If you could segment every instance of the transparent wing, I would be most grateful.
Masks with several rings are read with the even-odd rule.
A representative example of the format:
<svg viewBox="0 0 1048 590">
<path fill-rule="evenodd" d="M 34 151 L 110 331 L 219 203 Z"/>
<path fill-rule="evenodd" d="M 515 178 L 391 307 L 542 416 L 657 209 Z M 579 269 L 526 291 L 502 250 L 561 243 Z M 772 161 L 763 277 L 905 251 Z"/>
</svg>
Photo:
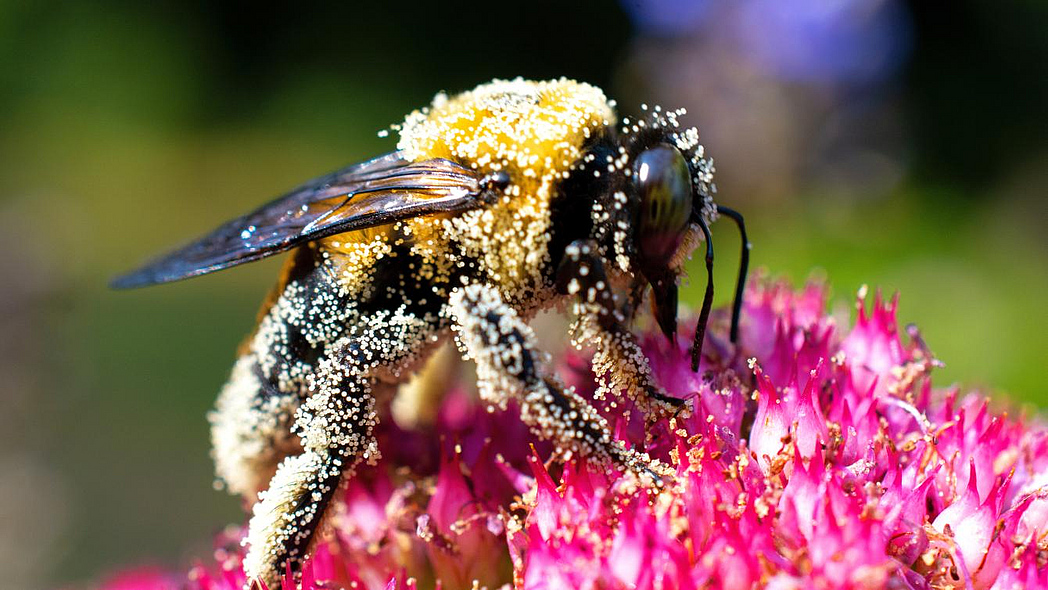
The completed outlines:
<svg viewBox="0 0 1048 590">
<path fill-rule="evenodd" d="M 344 232 L 392 223 L 398 220 L 441 212 L 461 211 L 480 205 L 485 183 L 474 172 L 448 160 L 436 159 L 413 163 L 404 159 L 400 152 L 393 152 L 362 163 L 352 165 L 307 183 L 252 212 L 224 224 L 202 238 L 146 264 L 141 268 L 113 280 L 111 285 L 116 288 L 130 288 L 174 281 L 220 270 L 280 253 L 302 243 Z"/>
</svg>

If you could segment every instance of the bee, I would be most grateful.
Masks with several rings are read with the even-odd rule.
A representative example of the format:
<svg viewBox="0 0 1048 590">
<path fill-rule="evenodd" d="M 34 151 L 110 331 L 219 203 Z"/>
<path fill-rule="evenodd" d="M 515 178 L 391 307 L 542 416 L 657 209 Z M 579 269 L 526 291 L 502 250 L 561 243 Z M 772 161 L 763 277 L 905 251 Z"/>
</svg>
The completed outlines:
<svg viewBox="0 0 1048 590">
<path fill-rule="evenodd" d="M 539 311 L 566 301 L 573 302 L 572 342 L 594 347 L 593 368 L 604 394 L 628 396 L 653 417 L 666 416 L 687 409 L 655 383 L 629 325 L 649 291 L 655 321 L 669 339 L 676 339 L 678 287 L 686 258 L 703 241 L 708 280 L 691 351 L 696 371 L 712 300 L 713 250 L 709 224 L 722 215 L 736 221 L 744 245 L 729 334 L 736 341 L 749 247 L 741 214 L 714 203 L 713 167 L 693 128 L 682 128 L 678 112 L 644 107 L 642 116 L 617 122 L 614 107 L 598 87 L 566 79 L 539 81 L 496 80 L 455 96 L 438 94 L 430 107 L 410 113 L 399 127 L 397 150 L 318 178 L 113 282 L 116 288 L 137 287 L 189 278 L 290 251 L 277 286 L 262 308 L 257 328 L 244 345 L 209 417 L 217 478 L 229 491 L 255 502 L 249 523 L 244 567 L 249 577 L 275 588 L 286 569 L 296 573 L 309 553 L 339 488 L 361 462 L 376 458 L 377 399 L 409 377 L 439 344 L 453 337 L 464 357 L 475 361 L 479 394 L 486 403 L 501 407 L 515 399 L 523 421 L 566 456 L 583 455 L 656 480 L 666 467 L 615 440 L 604 417 L 554 375 L 527 322 Z"/>
</svg>

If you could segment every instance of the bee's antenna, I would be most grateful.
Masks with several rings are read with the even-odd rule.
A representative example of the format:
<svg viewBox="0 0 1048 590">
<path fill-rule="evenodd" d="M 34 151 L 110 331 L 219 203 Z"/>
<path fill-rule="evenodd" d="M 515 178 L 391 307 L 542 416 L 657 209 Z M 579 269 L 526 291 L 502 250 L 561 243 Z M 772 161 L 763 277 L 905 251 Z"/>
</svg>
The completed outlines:
<svg viewBox="0 0 1048 590">
<path fill-rule="evenodd" d="M 699 225 L 704 235 L 706 246 L 706 255 L 705 259 L 708 277 L 703 302 L 695 332 L 691 353 L 692 359 L 692 371 L 698 372 L 701 356 L 701 350 L 712 304 L 713 294 L 713 258 L 714 254 L 711 233 L 705 220 L 700 213 L 693 216 L 694 221 Z"/>
<path fill-rule="evenodd" d="M 737 344 L 738 339 L 739 323 L 749 263 L 751 244 L 747 236 L 743 216 L 738 212 L 730 208 L 718 205 L 717 210 L 719 214 L 727 216 L 735 222 L 740 232 L 742 241 L 739 272 L 736 287 L 732 312 L 730 334 L 730 339 L 733 344 Z"/>
</svg>

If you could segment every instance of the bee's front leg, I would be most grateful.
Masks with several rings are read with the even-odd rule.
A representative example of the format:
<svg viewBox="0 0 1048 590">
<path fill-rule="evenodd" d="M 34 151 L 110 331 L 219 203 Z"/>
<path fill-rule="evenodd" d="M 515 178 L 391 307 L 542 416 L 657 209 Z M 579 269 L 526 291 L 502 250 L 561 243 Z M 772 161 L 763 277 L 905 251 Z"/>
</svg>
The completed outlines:
<svg viewBox="0 0 1048 590">
<path fill-rule="evenodd" d="M 548 356 L 537 349 L 533 332 L 511 307 L 505 304 L 494 286 L 472 284 L 455 290 L 451 295 L 449 309 L 458 343 L 463 352 L 477 363 L 478 387 L 485 402 L 501 406 L 512 396 L 518 400 L 522 419 L 538 436 L 550 440 L 567 455 L 575 453 L 606 461 L 639 475 L 652 478 L 655 482 L 668 473 L 665 466 L 642 453 L 626 448 L 622 442 L 614 439 L 607 421 L 583 398 L 543 370 Z"/>
<path fill-rule="evenodd" d="M 296 412 L 292 431 L 301 439 L 302 453 L 285 459 L 281 462 L 266 491 L 259 494 L 259 501 L 254 507 L 247 538 L 249 549 L 244 561 L 244 568 L 250 584 L 259 579 L 270 588 L 279 588 L 281 577 L 288 568 L 296 575 L 315 542 L 316 533 L 342 481 L 360 461 L 378 457 L 373 433 L 378 421 L 372 388 L 381 379 L 394 375 L 416 355 L 435 326 L 433 317 L 422 318 L 399 311 L 391 314 L 383 312 L 352 327 L 351 334 L 332 342 L 306 381 L 308 396 Z"/>
<path fill-rule="evenodd" d="M 619 303 L 619 297 L 613 290 L 605 272 L 596 244 L 593 240 L 576 240 L 566 248 L 557 274 L 557 287 L 560 292 L 578 297 L 576 308 L 578 316 L 573 332 L 576 342 L 592 345 L 595 349 L 591 367 L 602 383 L 597 395 L 625 393 L 641 407 L 656 415 L 678 415 L 690 408 L 689 401 L 669 396 L 653 379 L 648 361 L 632 333 L 625 326 L 626 319 Z"/>
</svg>

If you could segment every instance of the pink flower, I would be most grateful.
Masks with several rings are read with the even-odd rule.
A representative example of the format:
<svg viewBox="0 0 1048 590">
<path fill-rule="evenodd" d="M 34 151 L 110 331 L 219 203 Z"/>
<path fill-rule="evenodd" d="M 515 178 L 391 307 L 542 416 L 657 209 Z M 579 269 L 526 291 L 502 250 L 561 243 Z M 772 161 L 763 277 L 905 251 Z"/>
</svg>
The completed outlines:
<svg viewBox="0 0 1048 590">
<path fill-rule="evenodd" d="M 793 380 L 785 387 L 778 390 L 770 379 L 764 374 L 759 365 L 754 365 L 758 394 L 758 406 L 749 442 L 750 448 L 764 467 L 771 467 L 780 453 L 787 450 L 790 440 L 795 443 L 803 457 L 812 457 L 818 446 L 829 441 L 827 422 L 814 396 L 820 365 L 813 369 L 802 390 Z"/>
<path fill-rule="evenodd" d="M 120 572 L 103 583 L 105 590 L 140 590 L 144 589 L 157 590 L 178 589 L 180 581 L 176 577 L 166 572 L 161 568 L 153 566 L 147 566 Z"/>
<path fill-rule="evenodd" d="M 552 448 L 531 436 L 512 409 L 489 413 L 461 387 L 453 387 L 443 399 L 433 429 L 403 432 L 388 420 L 379 427 L 383 461 L 361 469 L 347 485 L 330 528 L 305 566 L 300 586 L 306 590 L 344 586 L 374 589 L 515 585 L 527 589 L 783 589 L 962 588 L 1002 590 L 1048 586 L 1048 432 L 1040 424 L 995 413 L 983 397 L 934 388 L 931 378 L 937 362 L 913 330 L 905 340 L 896 323 L 896 300 L 858 298 L 856 326 L 847 331 L 825 314 L 827 289 L 813 284 L 798 292 L 782 283 L 761 279 L 748 288 L 738 351 L 726 340 L 723 311 L 715 314 L 710 348 L 699 373 L 691 372 L 686 336 L 673 346 L 657 333 L 639 337 L 656 378 L 671 394 L 695 401 L 693 415 L 646 425 L 639 410 L 621 402 L 608 416 L 618 436 L 676 468 L 662 488 L 645 488 L 629 475 L 582 461 L 565 464 L 550 460 Z M 214 555 L 180 576 L 149 568 L 128 571 L 101 584 L 105 590 L 235 590 L 243 586 L 239 527 L 218 538 Z M 562 362 L 562 377 L 585 396 L 595 389 L 586 356 L 574 352 Z"/>
</svg>

